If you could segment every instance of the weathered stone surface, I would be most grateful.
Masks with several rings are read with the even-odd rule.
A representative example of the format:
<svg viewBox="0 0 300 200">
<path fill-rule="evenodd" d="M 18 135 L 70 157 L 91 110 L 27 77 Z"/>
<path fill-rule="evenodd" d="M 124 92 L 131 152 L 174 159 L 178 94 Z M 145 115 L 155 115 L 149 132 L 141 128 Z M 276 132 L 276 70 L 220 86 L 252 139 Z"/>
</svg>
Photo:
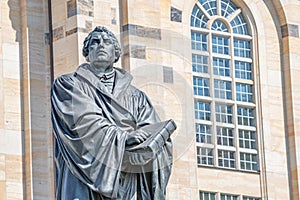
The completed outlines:
<svg viewBox="0 0 300 200">
<path fill-rule="evenodd" d="M 157 28 L 146 27 L 132 24 L 127 24 L 123 26 L 123 31 L 127 31 L 130 34 L 135 35 L 141 37 L 151 38 L 161 40 L 161 30 Z"/>
<path fill-rule="evenodd" d="M 116 15 L 116 11 L 117 13 L 116 8 L 111 8 L 111 24 L 117 24 Z"/>
<path fill-rule="evenodd" d="M 130 47 L 130 57 L 135 58 L 141 59 L 145 59 L 146 57 L 146 53 L 145 46 L 133 45 L 131 46 Z"/>
<path fill-rule="evenodd" d="M 170 15 L 171 21 L 182 22 L 182 11 L 174 7 L 171 7 L 171 13 L 170 11 L 171 17 Z"/>
<path fill-rule="evenodd" d="M 56 41 L 64 37 L 64 27 L 62 26 L 59 27 L 54 29 L 53 32 L 53 41 Z"/>
<path fill-rule="evenodd" d="M 78 29 L 77 27 L 75 28 L 74 28 L 70 30 L 66 31 L 66 37 L 75 33 L 77 33 Z"/>
<path fill-rule="evenodd" d="M 67 16 L 68 18 L 78 14 L 79 12 L 79 10 L 77 8 L 77 1 L 75 0 L 71 0 L 67 2 Z"/>
<path fill-rule="evenodd" d="M 282 37 L 290 36 L 295 37 L 299 37 L 299 26 L 294 24 L 284 24 L 286 25 L 282 25 L 281 28 Z"/>
<path fill-rule="evenodd" d="M 174 68 L 170 67 L 163 66 L 163 81 L 166 83 L 173 83 L 173 69 Z"/>
<path fill-rule="evenodd" d="M 92 0 L 78 0 L 78 6 L 79 14 L 80 14 L 92 17 L 94 16 L 94 1 Z"/>
</svg>

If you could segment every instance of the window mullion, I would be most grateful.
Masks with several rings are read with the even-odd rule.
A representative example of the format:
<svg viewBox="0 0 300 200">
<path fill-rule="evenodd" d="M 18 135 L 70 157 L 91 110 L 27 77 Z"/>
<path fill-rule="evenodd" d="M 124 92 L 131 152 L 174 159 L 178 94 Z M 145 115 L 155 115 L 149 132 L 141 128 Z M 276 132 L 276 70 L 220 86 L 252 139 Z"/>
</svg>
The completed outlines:
<svg viewBox="0 0 300 200">
<path fill-rule="evenodd" d="M 235 68 L 234 49 L 234 39 L 233 35 L 231 35 L 230 40 L 230 46 L 231 64 L 231 68 L 232 86 L 232 99 L 234 103 L 233 108 L 233 114 L 234 134 L 235 138 L 236 156 L 236 169 L 240 169 L 240 161 L 239 146 L 238 123 L 237 114 L 237 110 L 236 91 L 236 85 L 235 72 Z"/>
<path fill-rule="evenodd" d="M 206 10 L 199 2 L 198 0 L 196 3 L 196 4 L 203 13 L 209 20 L 211 17 Z"/>
<path fill-rule="evenodd" d="M 221 16 L 221 0 L 216 0 L 217 14 L 217 15 Z"/>
<path fill-rule="evenodd" d="M 211 117 L 212 125 L 211 130 L 212 128 L 212 133 L 214 149 L 214 166 L 218 166 L 218 160 L 217 141 L 216 125 L 215 108 L 215 104 L 214 97 L 215 99 L 214 88 L 215 87 L 214 84 L 213 67 L 213 63 L 212 46 L 212 34 L 211 31 L 208 35 L 208 43 L 209 61 L 209 66 L 210 84 L 210 93 L 212 98 L 211 105 Z"/>
<path fill-rule="evenodd" d="M 231 22 L 235 17 L 241 13 L 241 9 L 238 9 L 228 17 L 228 21 Z"/>
</svg>

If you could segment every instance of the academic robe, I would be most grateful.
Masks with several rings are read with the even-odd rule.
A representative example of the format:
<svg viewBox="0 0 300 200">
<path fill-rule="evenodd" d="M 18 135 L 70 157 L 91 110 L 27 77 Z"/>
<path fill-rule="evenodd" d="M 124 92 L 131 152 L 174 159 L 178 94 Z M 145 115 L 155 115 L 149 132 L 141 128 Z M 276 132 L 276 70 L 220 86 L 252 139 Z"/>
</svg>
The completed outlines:
<svg viewBox="0 0 300 200">
<path fill-rule="evenodd" d="M 154 199 L 161 200 L 165 199 L 165 192 L 171 171 L 172 163 L 172 144 L 170 138 L 150 162 L 143 166 L 132 166 L 126 158 L 126 141 L 128 133 L 139 129 L 147 125 L 156 123 L 160 121 L 147 96 L 141 91 L 131 85 L 132 76 L 123 70 L 115 67 L 115 79 L 113 93 L 109 93 L 98 77 L 90 71 L 88 64 L 81 64 L 75 73 L 60 76 L 54 81 L 51 92 L 53 130 L 55 138 L 56 199 L 61 200 L 73 200 L 122 199 L 131 200 L 135 195 L 137 199 L 146 200 Z"/>
</svg>

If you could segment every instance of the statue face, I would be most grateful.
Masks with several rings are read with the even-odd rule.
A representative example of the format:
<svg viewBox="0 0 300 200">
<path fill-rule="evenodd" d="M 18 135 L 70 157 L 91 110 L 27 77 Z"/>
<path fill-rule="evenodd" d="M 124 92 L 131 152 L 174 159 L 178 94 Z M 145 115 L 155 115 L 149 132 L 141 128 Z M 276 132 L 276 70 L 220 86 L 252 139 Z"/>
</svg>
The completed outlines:
<svg viewBox="0 0 300 200">
<path fill-rule="evenodd" d="M 104 32 L 95 32 L 92 36 L 90 40 L 89 49 L 89 53 L 88 57 L 91 64 L 94 68 L 100 71 L 105 72 L 110 70 L 113 66 L 113 64 L 115 60 L 115 47 L 113 42 L 111 38 Z"/>
</svg>

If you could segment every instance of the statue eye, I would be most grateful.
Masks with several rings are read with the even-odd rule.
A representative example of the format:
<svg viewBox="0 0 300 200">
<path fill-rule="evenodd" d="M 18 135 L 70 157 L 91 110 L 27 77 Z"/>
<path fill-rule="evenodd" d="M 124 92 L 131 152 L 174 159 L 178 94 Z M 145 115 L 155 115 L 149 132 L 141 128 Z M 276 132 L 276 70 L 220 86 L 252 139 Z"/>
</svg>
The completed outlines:
<svg viewBox="0 0 300 200">
<path fill-rule="evenodd" d="M 112 44 L 113 43 L 111 39 L 104 39 L 104 43 L 107 45 Z"/>
<path fill-rule="evenodd" d="M 99 40 L 93 39 L 92 41 L 91 39 L 90 46 L 92 46 L 98 44 L 99 44 Z"/>
</svg>

